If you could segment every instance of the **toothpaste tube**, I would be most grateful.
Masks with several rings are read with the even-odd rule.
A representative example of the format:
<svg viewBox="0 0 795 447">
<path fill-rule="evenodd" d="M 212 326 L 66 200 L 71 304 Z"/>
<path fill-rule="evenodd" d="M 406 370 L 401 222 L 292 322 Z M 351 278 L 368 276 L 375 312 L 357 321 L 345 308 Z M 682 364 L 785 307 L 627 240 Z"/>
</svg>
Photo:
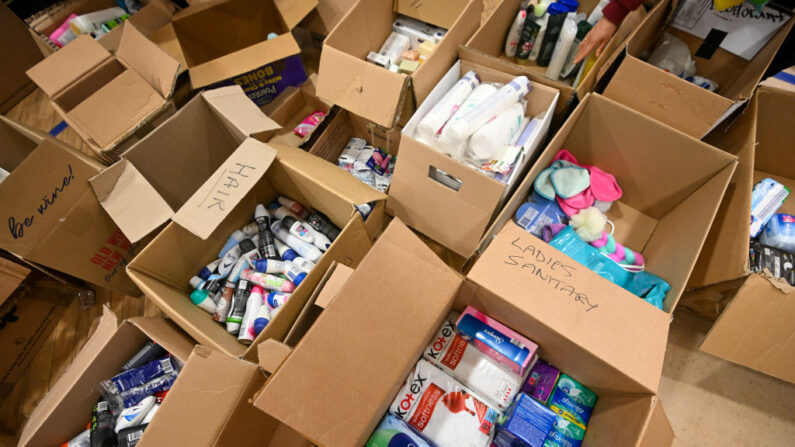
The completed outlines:
<svg viewBox="0 0 795 447">
<path fill-rule="evenodd" d="M 497 428 L 492 447 L 542 447 L 556 419 L 556 413 L 524 393 L 520 393 L 516 400 L 501 420 Z"/>
<path fill-rule="evenodd" d="M 572 378 L 565 374 L 561 374 L 554 391 L 549 401 L 550 408 L 566 417 L 570 420 L 578 423 L 586 428 L 598 397 L 595 393 Z"/>
<path fill-rule="evenodd" d="M 534 398 L 546 405 L 560 375 L 560 370 L 541 359 L 538 359 L 531 371 L 521 391 Z"/>
<path fill-rule="evenodd" d="M 466 340 L 471 342 L 480 350 L 488 355 L 499 363 L 504 365 L 517 374 L 524 377 L 534 361 L 538 348 L 536 344 L 495 320 L 470 306 L 468 306 L 459 318 L 456 325 L 459 335 Z"/>
<path fill-rule="evenodd" d="M 556 416 L 555 421 L 543 444 L 543 447 L 580 447 L 584 438 L 586 429 L 584 426 L 570 420 L 562 414 L 559 409 L 552 408 Z"/>
<path fill-rule="evenodd" d="M 412 431 L 410 427 L 401 419 L 387 413 L 369 439 L 364 447 L 432 447 L 427 442 L 418 435 Z"/>
<path fill-rule="evenodd" d="M 409 375 L 406 382 L 390 406 L 389 412 L 404 420 L 414 429 L 435 445 L 445 446 L 488 447 L 498 415 L 498 412 L 473 395 L 469 389 L 422 358 Z"/>
<path fill-rule="evenodd" d="M 110 381 L 115 388 L 120 392 L 139 386 L 155 378 L 169 373 L 173 371 L 177 368 L 171 355 L 163 358 L 152 361 L 143 366 L 123 372 L 111 378 Z"/>
<path fill-rule="evenodd" d="M 522 385 L 522 377 L 498 364 L 487 355 L 471 345 L 465 340 L 456 334 L 455 327 L 451 321 L 455 321 L 456 316 L 455 312 L 445 321 L 433 340 L 423 353 L 423 358 L 437 366 L 485 399 L 490 406 L 503 410 L 507 409 Z"/>
</svg>

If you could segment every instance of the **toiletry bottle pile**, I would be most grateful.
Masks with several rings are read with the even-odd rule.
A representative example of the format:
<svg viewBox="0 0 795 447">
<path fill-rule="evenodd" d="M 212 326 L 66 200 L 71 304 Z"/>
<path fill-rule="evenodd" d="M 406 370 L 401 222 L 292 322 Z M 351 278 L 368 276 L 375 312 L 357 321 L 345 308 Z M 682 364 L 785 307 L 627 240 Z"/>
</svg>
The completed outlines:
<svg viewBox="0 0 795 447">
<path fill-rule="evenodd" d="M 446 30 L 409 17 L 400 15 L 393 24 L 392 31 L 377 53 L 372 51 L 367 56 L 367 61 L 395 72 L 410 74 L 414 73 L 419 67 L 430 55 L 445 35 Z"/>
<path fill-rule="evenodd" d="M 518 64 L 534 64 L 540 67 L 548 67 L 544 75 L 553 80 L 570 80 L 576 86 L 583 75 L 583 70 L 588 64 L 574 63 L 574 58 L 582 41 L 593 26 L 601 17 L 602 8 L 607 4 L 607 0 L 602 0 L 588 17 L 584 12 L 576 13 L 580 3 L 576 0 L 560 0 L 553 3 L 549 0 L 542 0 L 535 4 L 524 2 L 507 34 L 504 51 L 507 57 L 515 58 Z"/>
<path fill-rule="evenodd" d="M 195 289 L 190 296 L 193 303 L 213 316 L 213 320 L 222 325 L 243 344 L 249 345 L 272 319 L 339 234 L 341 230 L 319 211 L 309 212 L 302 204 L 282 196 L 268 208 L 258 204 L 254 213 L 254 222 L 232 233 L 216 259 L 190 280 L 191 287 Z"/>
<path fill-rule="evenodd" d="M 348 142 L 338 158 L 338 165 L 358 179 L 381 192 L 385 192 L 390 185 L 396 160 L 391 154 L 386 154 L 382 149 L 369 145 L 364 139 L 353 137 Z"/>
<path fill-rule="evenodd" d="M 581 445 L 589 418 L 597 400 L 596 394 L 538 357 L 536 344 L 469 305 L 462 313 L 452 312 L 426 349 L 389 408 L 387 413 L 367 443 L 365 447 L 386 447 L 397 445 L 452 447 L 466 446 L 477 447 L 554 447 L 563 446 L 576 447 Z"/>
<path fill-rule="evenodd" d="M 161 404 L 177 377 L 182 365 L 161 346 L 151 340 L 123 366 L 120 373 L 99 383 L 102 399 L 87 412 L 88 428 L 63 445 L 70 447 L 132 447 L 138 443 L 148 425 L 155 416 Z"/>
<path fill-rule="evenodd" d="M 775 277 L 784 279 L 791 285 L 795 286 L 795 216 L 778 212 L 790 194 L 789 188 L 770 178 L 765 178 L 756 184 L 752 192 L 751 205 L 751 241 L 749 253 L 750 271 L 757 273 L 768 272 Z"/>
<path fill-rule="evenodd" d="M 517 77 L 507 84 L 482 83 L 480 77 L 473 71 L 469 71 L 433 106 L 417 125 L 415 137 L 418 141 L 443 152 L 460 162 L 506 183 L 517 161 L 522 157 L 527 145 L 540 130 L 540 117 L 525 117 L 525 97 L 533 88 L 528 78 L 524 76 Z"/>
<path fill-rule="evenodd" d="M 69 15 L 65 21 L 49 35 L 50 40 L 59 47 L 64 46 L 82 34 L 90 34 L 92 37 L 97 38 L 109 32 L 114 28 L 120 25 L 130 17 L 130 14 L 137 12 L 138 9 L 130 9 L 129 13 L 124 9 L 117 6 L 98 11 L 80 15 L 73 14 Z"/>
</svg>

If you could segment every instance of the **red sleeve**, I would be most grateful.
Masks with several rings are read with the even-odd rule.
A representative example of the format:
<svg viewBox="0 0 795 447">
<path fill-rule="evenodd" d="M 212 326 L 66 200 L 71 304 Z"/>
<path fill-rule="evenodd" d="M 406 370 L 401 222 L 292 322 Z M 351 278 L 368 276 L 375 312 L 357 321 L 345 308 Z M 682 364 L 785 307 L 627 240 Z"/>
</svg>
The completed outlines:
<svg viewBox="0 0 795 447">
<path fill-rule="evenodd" d="M 633 11 L 639 7 L 643 2 L 643 0 L 611 0 L 603 9 L 603 16 L 618 27 L 629 12 Z"/>
</svg>

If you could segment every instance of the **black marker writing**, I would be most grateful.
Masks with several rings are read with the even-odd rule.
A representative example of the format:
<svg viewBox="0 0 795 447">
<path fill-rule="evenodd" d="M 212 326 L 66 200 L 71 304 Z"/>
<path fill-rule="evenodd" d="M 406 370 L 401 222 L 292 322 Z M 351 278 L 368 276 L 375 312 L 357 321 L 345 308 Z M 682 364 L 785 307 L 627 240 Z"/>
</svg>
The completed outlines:
<svg viewBox="0 0 795 447">
<path fill-rule="evenodd" d="M 38 215 L 43 215 L 44 213 L 50 206 L 55 204 L 59 194 L 64 192 L 64 191 L 71 183 L 71 181 L 75 179 L 71 165 L 67 165 L 68 171 L 68 175 L 64 176 L 61 184 L 55 187 L 52 193 L 43 196 L 41 202 L 37 208 Z M 24 229 L 33 225 L 35 215 L 30 215 L 32 216 L 24 218 L 21 222 L 17 222 L 13 216 L 9 217 L 8 221 L 9 229 L 13 238 L 16 239 L 24 237 Z"/>
</svg>

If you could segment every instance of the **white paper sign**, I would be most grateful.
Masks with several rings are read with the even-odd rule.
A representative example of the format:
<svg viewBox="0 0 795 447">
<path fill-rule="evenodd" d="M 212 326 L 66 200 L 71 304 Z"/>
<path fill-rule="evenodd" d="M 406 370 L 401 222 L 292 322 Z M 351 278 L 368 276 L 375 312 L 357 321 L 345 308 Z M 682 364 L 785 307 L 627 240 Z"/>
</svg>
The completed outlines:
<svg viewBox="0 0 795 447">
<path fill-rule="evenodd" d="M 672 23 L 674 27 L 704 40 L 712 29 L 717 29 L 728 33 L 719 46 L 723 49 L 748 60 L 752 59 L 756 54 L 792 16 L 769 7 L 763 7 L 761 13 L 757 13 L 755 6 L 744 2 L 726 10 L 718 12 L 714 8 L 713 0 L 684 0 L 681 9 Z"/>
</svg>

